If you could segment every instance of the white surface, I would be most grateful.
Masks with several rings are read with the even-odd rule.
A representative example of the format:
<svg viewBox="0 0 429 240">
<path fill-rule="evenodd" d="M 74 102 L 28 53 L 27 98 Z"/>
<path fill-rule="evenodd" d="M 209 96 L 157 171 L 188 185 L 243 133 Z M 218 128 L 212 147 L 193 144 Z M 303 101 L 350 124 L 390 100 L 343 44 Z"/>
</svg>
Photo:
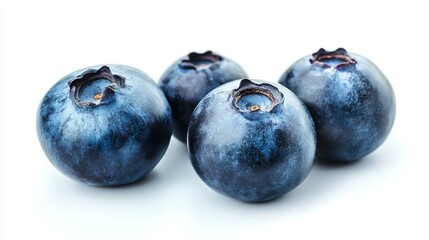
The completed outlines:
<svg viewBox="0 0 429 240">
<path fill-rule="evenodd" d="M 258 4 L 247 1 L 148 1 L 144 4 L 137 1 L 10 1 L 1 1 L 1 116 L 1 229 L 2 239 L 242 239 L 270 239 L 274 237 L 288 239 L 429 239 L 427 228 L 429 209 L 427 193 L 429 180 L 427 92 L 429 87 L 428 70 L 428 46 L 427 25 L 429 21 L 425 6 L 412 1 L 397 3 L 383 1 L 355 2 L 333 1 L 275 1 L 264 1 Z M 121 63 L 139 68 L 157 80 L 165 69 L 175 60 L 190 51 L 214 50 L 240 63 L 252 78 L 277 81 L 284 70 L 298 58 L 317 51 L 320 46 L 332 50 L 338 47 L 366 56 L 376 63 L 389 78 L 396 92 L 397 102 L 397 116 L 393 131 L 388 139 L 378 150 L 359 162 L 344 166 L 316 165 L 305 182 L 289 194 L 277 200 L 261 204 L 246 204 L 222 196 L 207 188 L 194 172 L 188 160 L 185 146 L 173 138 L 165 156 L 156 168 L 146 179 L 130 186 L 114 188 L 94 188 L 69 180 L 52 166 L 42 151 L 37 138 L 35 128 L 36 109 L 45 92 L 61 77 L 79 68 L 104 63 Z"/>
</svg>

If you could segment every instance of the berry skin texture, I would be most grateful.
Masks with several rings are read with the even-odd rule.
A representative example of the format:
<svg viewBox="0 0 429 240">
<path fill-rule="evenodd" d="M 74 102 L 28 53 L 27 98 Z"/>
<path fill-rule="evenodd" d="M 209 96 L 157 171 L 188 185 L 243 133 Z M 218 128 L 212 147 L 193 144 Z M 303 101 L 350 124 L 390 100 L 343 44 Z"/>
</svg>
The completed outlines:
<svg viewBox="0 0 429 240">
<path fill-rule="evenodd" d="M 40 103 L 37 115 L 37 133 L 42 147 L 49 160 L 61 172 L 71 178 L 93 186 L 110 186 L 128 184 L 141 179 L 157 165 L 167 149 L 172 133 L 172 112 L 162 92 L 151 78 L 138 69 L 122 65 L 100 65 L 79 70 L 69 74 L 56 83 L 46 94 Z"/>
<path fill-rule="evenodd" d="M 173 112 L 173 135 L 182 142 L 186 144 L 186 136 L 189 120 L 194 109 L 202 98 L 210 91 L 224 83 L 234 80 L 247 77 L 245 71 L 235 62 L 227 58 L 210 51 L 202 53 L 192 52 L 173 63 L 164 73 L 159 81 L 159 85 L 167 98 Z"/>
<path fill-rule="evenodd" d="M 356 161 L 371 153 L 384 142 L 390 132 L 393 125 L 396 110 L 395 97 L 393 90 L 387 79 L 374 63 L 360 55 L 349 53 L 344 48 L 340 48 L 335 51 L 328 51 L 321 49 L 312 55 L 306 56 L 294 63 L 281 77 L 279 82 L 294 92 L 307 106 L 315 122 L 318 139 L 317 151 L 316 155 L 318 159 L 329 161 L 345 162 Z"/>
<path fill-rule="evenodd" d="M 274 199 L 290 191 L 299 185 L 309 173 L 313 165 L 316 143 L 314 124 L 309 113 L 301 101 L 290 91 L 282 85 L 256 80 L 243 79 L 227 83 L 213 90 L 203 98 L 196 108 L 189 123 L 188 136 L 188 150 L 192 164 L 196 172 L 205 183 L 214 190 L 220 193 L 245 202 L 259 202 Z"/>
</svg>

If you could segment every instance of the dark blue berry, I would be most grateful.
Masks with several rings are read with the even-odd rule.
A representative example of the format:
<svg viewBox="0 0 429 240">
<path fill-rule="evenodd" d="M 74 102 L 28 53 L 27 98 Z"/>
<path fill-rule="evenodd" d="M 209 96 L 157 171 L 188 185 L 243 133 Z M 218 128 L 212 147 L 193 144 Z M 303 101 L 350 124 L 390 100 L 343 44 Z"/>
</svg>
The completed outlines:
<svg viewBox="0 0 429 240">
<path fill-rule="evenodd" d="M 393 90 L 387 79 L 375 64 L 360 55 L 349 53 L 344 48 L 340 48 L 335 51 L 328 51 L 321 49 L 312 55 L 304 57 L 296 62 L 282 75 L 279 82 L 294 92 L 307 106 L 315 122 L 318 137 L 317 154 L 318 159 L 344 162 L 358 160 L 372 152 L 384 142 L 392 127 L 395 116 L 395 98 Z"/>
<path fill-rule="evenodd" d="M 316 145 L 316 139 L 313 121 L 304 105 L 295 95 L 286 88 L 280 85 L 256 80 L 243 79 L 224 84 L 212 91 L 203 98 L 196 108 L 190 121 L 188 133 L 188 148 L 191 161 L 194 168 L 202 180 L 210 187 L 216 191 L 239 200 L 250 202 L 266 201 L 280 196 L 290 191 L 299 185 L 308 174 L 313 164 Z"/>
<path fill-rule="evenodd" d="M 174 126 L 173 133 L 176 138 L 183 142 L 186 142 L 186 134 L 190 117 L 194 109 L 202 98 L 210 91 L 224 83 L 241 78 L 248 77 L 245 72 L 236 62 L 210 51 L 202 53 L 197 53 L 193 52 L 181 58 L 171 65 L 165 72 L 159 81 L 159 85 L 171 106 L 173 113 L 173 122 Z"/>
<path fill-rule="evenodd" d="M 96 66 L 76 71 L 64 77 L 49 90 L 41 101 L 37 115 L 37 132 L 42 147 L 47 156 L 54 166 L 63 173 L 73 179 L 95 186 L 109 186 L 126 184 L 139 180 L 151 171 L 157 164 L 165 152 L 170 140 L 172 132 L 172 116 L 170 107 L 162 92 L 151 78 L 141 71 L 131 67 L 120 65 L 108 65 L 106 66 Z"/>
</svg>

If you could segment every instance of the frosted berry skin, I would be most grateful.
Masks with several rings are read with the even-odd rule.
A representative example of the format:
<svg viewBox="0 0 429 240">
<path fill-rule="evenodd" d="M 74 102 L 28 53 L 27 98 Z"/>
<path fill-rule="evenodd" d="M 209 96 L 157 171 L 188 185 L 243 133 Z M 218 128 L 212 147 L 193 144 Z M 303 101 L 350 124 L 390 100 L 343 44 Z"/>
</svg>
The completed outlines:
<svg viewBox="0 0 429 240">
<path fill-rule="evenodd" d="M 94 186 L 110 186 L 127 184 L 139 180 L 151 171 L 158 163 L 167 149 L 172 133 L 172 113 L 167 101 L 162 92 L 151 78 L 138 69 L 122 65 L 100 65 L 79 70 L 69 74 L 56 83 L 46 94 L 40 103 L 37 114 L 37 133 L 42 147 L 49 160 L 60 172 L 73 179 Z"/>
<path fill-rule="evenodd" d="M 286 88 L 280 85 L 258 80 L 243 79 L 227 83 L 213 90 L 203 98 L 194 111 L 189 124 L 188 135 L 188 149 L 192 165 L 199 176 L 207 185 L 217 192 L 242 201 L 251 202 L 260 202 L 276 198 L 290 191 L 299 185 L 309 173 L 313 165 L 316 143 L 314 124 L 308 111 L 299 99 Z"/>
<path fill-rule="evenodd" d="M 318 137 L 317 158 L 322 160 L 344 162 L 356 161 L 369 154 L 382 144 L 389 134 L 394 123 L 396 108 L 394 92 L 388 80 L 373 62 L 357 54 L 348 53 L 343 47 L 333 51 L 328 51 L 321 49 L 316 53 L 302 58 L 293 64 L 281 77 L 279 82 L 294 92 L 305 104 L 309 110 L 315 122 Z"/>
<path fill-rule="evenodd" d="M 207 51 L 203 53 L 192 52 L 173 63 L 164 73 L 160 79 L 159 85 L 167 98 L 173 112 L 173 126 L 174 124 L 173 134 L 176 138 L 185 143 L 186 141 L 186 136 L 189 120 L 194 109 L 202 98 L 210 91 L 224 83 L 234 80 L 247 77 L 247 75 L 240 65 L 233 61 L 225 57 L 211 51 Z"/>
</svg>

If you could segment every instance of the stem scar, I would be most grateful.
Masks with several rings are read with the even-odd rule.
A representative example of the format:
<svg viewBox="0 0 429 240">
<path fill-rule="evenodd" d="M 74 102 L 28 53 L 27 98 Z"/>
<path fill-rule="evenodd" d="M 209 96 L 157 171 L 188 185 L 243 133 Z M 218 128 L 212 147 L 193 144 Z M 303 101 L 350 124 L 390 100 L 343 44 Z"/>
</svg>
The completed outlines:
<svg viewBox="0 0 429 240">
<path fill-rule="evenodd" d="M 94 100 L 98 100 L 97 101 L 101 99 L 102 95 L 102 93 L 98 93 L 93 96 Z"/>
<path fill-rule="evenodd" d="M 251 112 L 259 110 L 261 108 L 257 105 L 253 105 L 250 107 L 250 111 L 253 111 Z"/>
</svg>

